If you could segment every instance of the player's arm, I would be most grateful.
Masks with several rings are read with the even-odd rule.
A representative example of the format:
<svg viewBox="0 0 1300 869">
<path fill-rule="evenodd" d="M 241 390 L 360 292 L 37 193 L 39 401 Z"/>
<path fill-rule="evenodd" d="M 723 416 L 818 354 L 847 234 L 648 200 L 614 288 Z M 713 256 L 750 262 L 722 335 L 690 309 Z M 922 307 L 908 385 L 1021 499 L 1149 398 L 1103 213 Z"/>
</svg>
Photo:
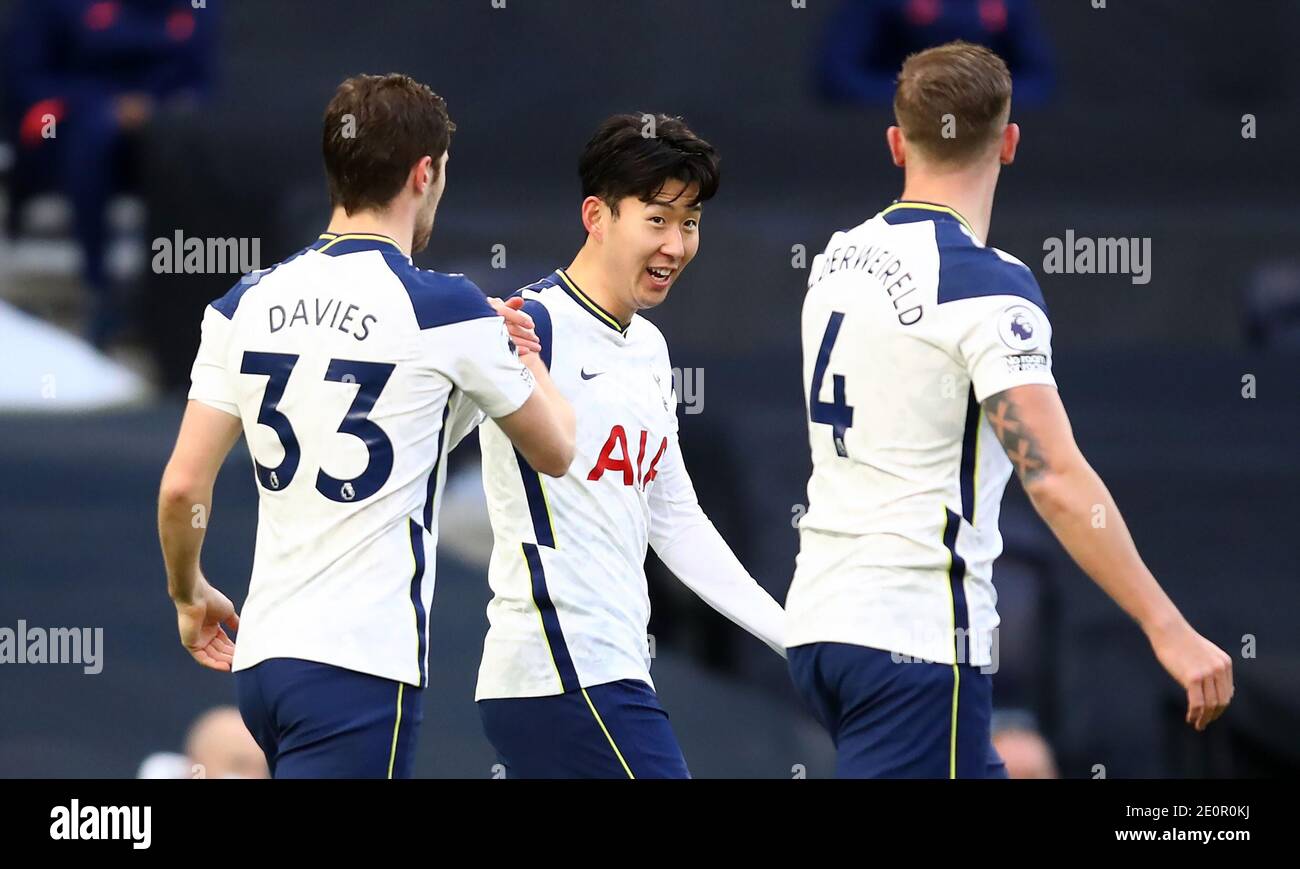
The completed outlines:
<svg viewBox="0 0 1300 869">
<path fill-rule="evenodd" d="M 562 476 L 567 470 L 575 452 L 576 429 L 573 409 L 556 388 L 539 353 L 544 343 L 533 330 L 533 317 L 524 309 L 524 300 L 486 301 L 477 287 L 466 280 L 463 291 L 477 300 L 467 305 L 472 310 L 477 304 L 499 316 L 471 319 L 452 327 L 431 349 L 437 365 L 484 413 L 494 419 L 534 469 L 550 476 Z"/>
<path fill-rule="evenodd" d="M 520 360 L 532 374 L 536 383 L 534 391 L 519 409 L 507 415 L 493 418 L 535 471 L 554 477 L 564 476 L 575 455 L 576 421 L 572 406 L 559 392 L 537 353 L 529 353 Z"/>
<path fill-rule="evenodd" d="M 658 557 L 680 581 L 714 609 L 785 657 L 783 608 L 749 574 L 703 511 L 681 457 L 675 432 L 662 458 L 655 468 L 649 494 L 651 516 L 649 539 Z"/>
<path fill-rule="evenodd" d="M 182 643 L 201 665 L 228 672 L 233 658 L 234 646 L 221 625 L 238 630 L 238 617 L 230 600 L 208 584 L 200 568 L 200 554 L 211 509 L 213 488 L 221 465 L 243 431 L 239 417 L 192 399 L 188 404 L 172 456 L 165 469 L 159 493 L 158 514 L 159 537 L 166 569 L 169 594 L 176 606 Z"/>
<path fill-rule="evenodd" d="M 987 397 L 981 404 L 986 416 L 1011 461 L 1032 504 L 1074 560 L 1145 632 L 1160 662 L 1188 693 L 1187 721 L 1200 731 L 1224 712 L 1233 695 L 1231 657 L 1193 630 L 1144 564 L 1121 515 L 1105 485 L 1080 452 L 1057 389 L 1047 384 L 1018 385 Z"/>
<path fill-rule="evenodd" d="M 515 413 L 495 420 L 535 470 L 556 477 L 561 476 L 567 471 L 575 450 L 576 422 L 573 408 L 555 387 L 547 366 L 550 348 L 546 348 L 547 355 L 543 357 L 543 339 L 549 343 L 552 338 L 549 315 L 539 301 L 528 302 L 521 296 L 514 296 L 504 301 L 493 298 L 487 299 L 493 308 L 505 321 L 508 333 L 521 361 L 533 374 L 537 386 L 532 397 Z M 529 309 L 544 319 L 540 331 Z"/>
<path fill-rule="evenodd" d="M 505 322 L 508 335 L 521 359 L 530 353 L 541 352 L 541 344 L 536 332 L 533 318 L 522 310 L 525 300 L 521 297 L 516 296 L 504 301 L 493 297 L 486 298 L 489 304 Z M 487 419 L 487 414 L 464 393 L 457 390 L 449 401 L 450 411 L 447 420 L 448 451 L 454 450 L 459 443 Z"/>
</svg>

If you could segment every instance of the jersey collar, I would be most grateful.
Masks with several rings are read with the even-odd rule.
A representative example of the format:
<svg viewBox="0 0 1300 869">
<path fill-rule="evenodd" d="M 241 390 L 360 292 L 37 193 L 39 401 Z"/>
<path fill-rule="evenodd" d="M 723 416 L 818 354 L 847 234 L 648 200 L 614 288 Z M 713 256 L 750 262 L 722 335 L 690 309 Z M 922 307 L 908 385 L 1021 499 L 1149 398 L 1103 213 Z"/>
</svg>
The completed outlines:
<svg viewBox="0 0 1300 869">
<path fill-rule="evenodd" d="M 912 222 L 940 217 L 955 219 L 974 237 L 974 233 L 969 223 L 955 210 L 947 206 L 920 201 L 904 200 L 895 200 L 892 204 L 880 212 L 878 216 L 896 215 L 895 219 L 888 222 Z"/>
<path fill-rule="evenodd" d="M 330 256 L 334 256 L 370 250 L 394 251 L 406 256 L 399 243 L 385 235 L 359 233 L 336 234 L 327 232 L 321 234 L 317 242 L 311 246 L 316 250 Z"/>
<path fill-rule="evenodd" d="M 566 273 L 564 269 L 556 269 L 553 280 L 576 302 L 604 325 L 625 336 L 630 326 L 624 326 L 610 313 L 587 296 Z"/>
</svg>

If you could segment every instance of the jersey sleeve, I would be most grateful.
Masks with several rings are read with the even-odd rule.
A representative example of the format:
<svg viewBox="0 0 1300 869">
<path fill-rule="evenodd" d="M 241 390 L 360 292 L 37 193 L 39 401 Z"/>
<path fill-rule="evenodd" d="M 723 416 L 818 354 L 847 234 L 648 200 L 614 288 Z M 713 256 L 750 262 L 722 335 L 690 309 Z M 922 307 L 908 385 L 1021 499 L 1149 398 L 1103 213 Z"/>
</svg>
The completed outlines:
<svg viewBox="0 0 1300 869">
<path fill-rule="evenodd" d="M 703 510 L 683 460 L 679 444 L 679 425 L 676 410 L 678 399 L 675 388 L 670 388 L 668 431 L 660 460 L 654 464 L 654 477 L 648 491 L 649 523 L 649 542 L 662 562 L 680 581 L 719 613 L 784 655 L 784 612 L 780 605 L 756 582 L 736 556 Z M 671 367 L 665 342 L 657 361 L 658 377 L 671 383 Z"/>
<path fill-rule="evenodd" d="M 972 384 L 977 402 L 1015 386 L 1034 384 L 1054 386 L 1056 382 L 1052 373 L 1051 324 L 1045 311 L 1033 301 L 1013 295 L 996 295 L 968 301 L 970 320 L 959 343 L 960 352 Z"/>
<path fill-rule="evenodd" d="M 447 378 L 489 417 L 496 418 L 506 416 L 520 408 L 531 395 L 535 385 L 533 376 L 519 359 L 509 338 L 505 322 L 490 306 L 480 290 L 470 281 L 461 278 L 454 286 L 442 288 L 438 302 L 439 321 L 422 320 L 422 337 L 432 365 Z"/>
<path fill-rule="evenodd" d="M 713 608 L 784 656 L 784 610 L 750 575 L 703 511 L 681 457 L 677 435 L 672 433 L 649 492 L 650 522 L 649 539 L 657 555 L 682 583 Z"/>
<path fill-rule="evenodd" d="M 189 399 L 198 401 L 236 417 L 240 415 L 233 384 L 226 363 L 228 346 L 234 322 L 210 304 L 205 310 L 202 326 L 200 345 L 191 371 L 191 387 L 188 394 Z"/>
</svg>

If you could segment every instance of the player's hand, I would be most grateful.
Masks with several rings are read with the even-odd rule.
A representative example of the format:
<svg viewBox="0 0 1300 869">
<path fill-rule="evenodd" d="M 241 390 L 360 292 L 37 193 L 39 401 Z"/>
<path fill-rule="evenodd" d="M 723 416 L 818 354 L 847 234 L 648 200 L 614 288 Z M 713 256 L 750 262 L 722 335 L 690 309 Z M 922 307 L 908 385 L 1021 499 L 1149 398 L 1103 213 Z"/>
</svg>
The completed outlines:
<svg viewBox="0 0 1300 869">
<path fill-rule="evenodd" d="M 236 647 L 223 628 L 223 624 L 234 632 L 238 630 L 239 618 L 231 601 L 201 578 L 189 603 L 175 602 L 181 643 L 200 665 L 219 671 L 230 672 Z"/>
<path fill-rule="evenodd" d="M 1154 632 L 1151 637 L 1152 646 L 1160 663 L 1187 692 L 1188 706 L 1185 721 L 1201 732 L 1225 711 L 1234 693 L 1231 657 L 1184 622 L 1170 630 Z"/>
<path fill-rule="evenodd" d="M 508 333 L 511 339 L 518 349 L 518 354 L 521 358 L 530 352 L 539 353 L 542 348 L 534 330 L 534 322 L 531 316 L 521 310 L 526 301 L 520 297 L 513 297 L 505 301 L 489 297 L 488 301 L 497 313 L 505 319 Z"/>
</svg>

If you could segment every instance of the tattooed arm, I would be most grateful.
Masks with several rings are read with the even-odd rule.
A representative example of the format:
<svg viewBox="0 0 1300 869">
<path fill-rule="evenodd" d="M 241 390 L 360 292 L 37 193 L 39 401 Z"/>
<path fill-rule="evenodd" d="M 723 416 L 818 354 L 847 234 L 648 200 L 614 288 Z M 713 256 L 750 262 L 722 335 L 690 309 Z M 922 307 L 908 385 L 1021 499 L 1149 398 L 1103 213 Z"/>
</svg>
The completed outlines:
<svg viewBox="0 0 1300 869">
<path fill-rule="evenodd" d="M 1044 385 L 1021 385 L 987 397 L 982 403 L 983 411 L 1006 452 L 1033 506 L 1081 569 L 1142 627 L 1163 667 L 1188 691 L 1187 721 L 1200 731 L 1223 713 L 1233 693 L 1230 657 L 1192 629 L 1143 563 L 1126 526 L 1108 490 L 1077 447 L 1066 412 L 1055 387 Z"/>
</svg>

